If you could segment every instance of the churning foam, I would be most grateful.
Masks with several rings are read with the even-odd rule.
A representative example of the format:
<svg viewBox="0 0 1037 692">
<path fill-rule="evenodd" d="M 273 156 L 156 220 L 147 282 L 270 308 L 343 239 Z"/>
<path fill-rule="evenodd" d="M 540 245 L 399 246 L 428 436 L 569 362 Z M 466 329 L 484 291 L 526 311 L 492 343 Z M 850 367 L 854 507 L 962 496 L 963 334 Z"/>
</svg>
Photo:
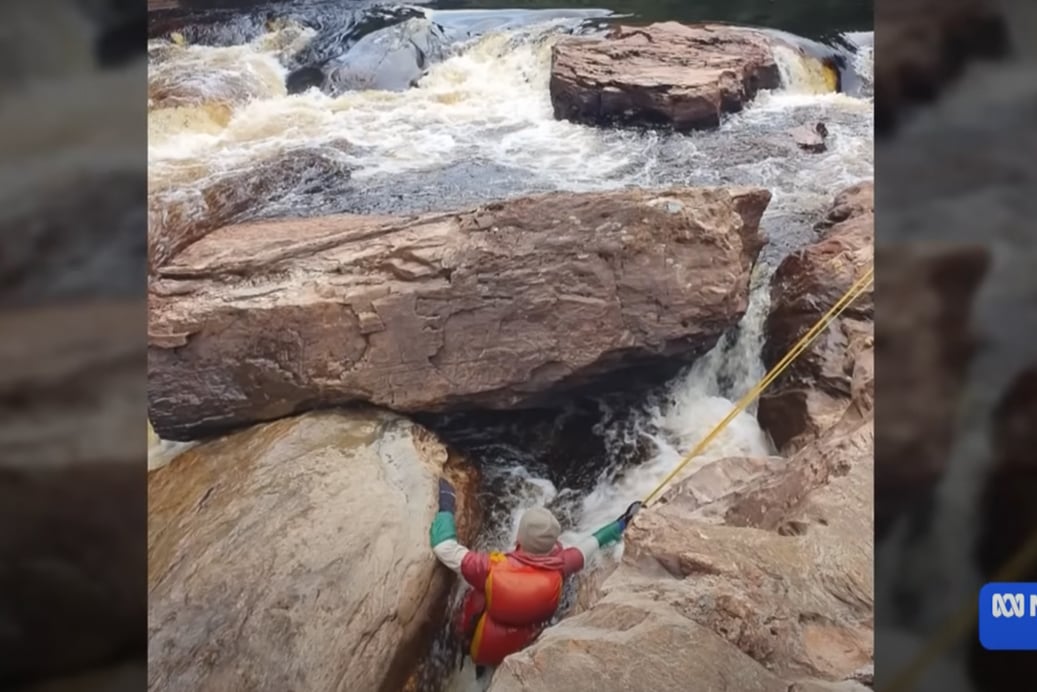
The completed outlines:
<svg viewBox="0 0 1037 692">
<path fill-rule="evenodd" d="M 263 51 L 259 43 L 229 48 L 186 47 L 166 57 L 164 72 L 152 74 L 153 88 L 197 75 L 200 65 L 207 65 L 209 77 L 191 93 L 210 93 L 215 101 L 225 102 L 221 89 L 233 96 L 251 91 L 253 99 L 237 107 L 223 125 L 208 116 L 175 122 L 186 129 L 152 130 L 150 157 L 153 187 L 164 187 L 173 171 L 204 162 L 204 168 L 225 171 L 246 167 L 253 158 L 273 156 L 290 146 L 346 139 L 357 148 L 351 160 L 355 179 L 384 174 L 396 174 L 469 160 L 487 160 L 521 168 L 562 171 L 590 185 L 627 162 L 624 153 L 606 145 L 593 130 L 554 119 L 548 89 L 550 49 L 558 23 L 550 23 L 512 32 L 489 34 L 432 67 L 415 88 L 402 92 L 352 91 L 333 98 L 316 90 L 290 96 L 283 94 L 283 73 L 273 53 Z M 225 72 L 237 63 L 248 73 L 231 80 Z"/>
<path fill-rule="evenodd" d="M 549 186 L 576 191 L 640 184 L 693 183 L 715 176 L 716 154 L 700 136 L 678 138 L 586 127 L 554 119 L 549 90 L 550 50 L 561 28 L 577 20 L 559 19 L 513 30 L 491 33 L 454 48 L 450 57 L 432 66 L 416 87 L 403 92 L 355 91 L 332 97 L 316 90 L 289 96 L 284 91 L 281 57 L 302 46 L 305 38 L 293 27 L 282 28 L 245 45 L 228 47 L 166 46 L 154 50 L 162 57 L 151 66 L 150 89 L 157 94 L 165 84 L 183 88 L 178 110 L 150 112 L 149 179 L 152 190 L 201 186 L 213 175 L 248 170 L 257 159 L 272 159 L 288 149 L 345 141 L 353 145 L 345 155 L 354 180 L 429 170 L 464 162 L 484 162 L 529 172 Z M 749 108 L 728 120 L 718 134 L 746 127 L 782 128 L 790 108 L 815 105 L 826 111 L 867 114 L 872 106 L 866 101 L 824 92 L 821 62 L 791 49 L 778 58 L 787 87 L 779 92 L 761 94 Z M 787 172 L 777 167 L 772 180 L 760 180 L 751 167 L 742 172 L 752 179 L 738 182 L 780 187 Z M 868 134 L 852 132 L 850 138 L 869 140 Z"/>
</svg>

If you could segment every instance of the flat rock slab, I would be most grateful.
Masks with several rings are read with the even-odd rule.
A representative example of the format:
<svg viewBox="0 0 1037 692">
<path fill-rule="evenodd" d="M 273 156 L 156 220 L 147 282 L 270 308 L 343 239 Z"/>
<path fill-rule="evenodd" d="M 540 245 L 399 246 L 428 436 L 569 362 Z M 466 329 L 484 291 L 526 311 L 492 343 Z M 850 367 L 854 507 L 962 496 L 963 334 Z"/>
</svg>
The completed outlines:
<svg viewBox="0 0 1037 692">
<path fill-rule="evenodd" d="M 227 427 L 276 418 L 322 406 L 364 401 L 406 412 L 532 406 L 546 393 L 590 383 L 605 373 L 673 357 L 688 359 L 702 353 L 738 322 L 747 307 L 750 270 L 764 242 L 758 224 L 771 195 L 763 189 L 677 188 L 582 194 L 558 193 L 497 203 L 471 211 L 403 218 L 347 215 L 239 225 L 212 232 L 159 269 L 151 285 L 149 340 L 149 413 L 156 433 L 166 440 L 189 440 Z"/>
<path fill-rule="evenodd" d="M 680 131 L 718 127 L 722 113 L 738 112 L 759 90 L 779 87 L 781 78 L 771 49 L 775 39 L 757 30 L 718 25 L 684 25 L 673 21 L 641 27 L 618 26 L 604 37 L 568 37 L 556 42 L 552 52 L 550 92 L 556 118 L 594 125 L 668 126 Z"/>
</svg>

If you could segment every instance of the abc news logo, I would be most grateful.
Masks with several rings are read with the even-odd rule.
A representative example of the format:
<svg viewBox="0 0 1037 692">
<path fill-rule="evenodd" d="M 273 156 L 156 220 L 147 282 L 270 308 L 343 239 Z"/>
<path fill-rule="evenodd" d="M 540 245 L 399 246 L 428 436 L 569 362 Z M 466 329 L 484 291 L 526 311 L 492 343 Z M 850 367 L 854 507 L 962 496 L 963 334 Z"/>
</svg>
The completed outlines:
<svg viewBox="0 0 1037 692">
<path fill-rule="evenodd" d="M 1033 618 L 1037 617 L 1037 593 L 1029 595 L 1028 599 L 1024 593 L 993 593 L 991 601 L 991 613 L 994 618 L 1019 618 L 1028 617 Z"/>
</svg>

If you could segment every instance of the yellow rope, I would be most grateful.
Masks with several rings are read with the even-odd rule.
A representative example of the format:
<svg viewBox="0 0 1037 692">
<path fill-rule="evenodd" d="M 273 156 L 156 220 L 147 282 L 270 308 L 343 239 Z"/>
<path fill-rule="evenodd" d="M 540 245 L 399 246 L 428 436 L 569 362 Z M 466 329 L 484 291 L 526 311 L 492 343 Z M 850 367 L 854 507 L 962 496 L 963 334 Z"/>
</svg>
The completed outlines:
<svg viewBox="0 0 1037 692">
<path fill-rule="evenodd" d="M 735 417 L 740 413 L 809 346 L 812 341 L 858 297 L 866 290 L 874 275 L 874 269 L 871 265 L 860 279 L 856 281 L 832 307 L 768 373 L 765 377 L 742 398 L 725 418 L 721 421 L 689 452 L 684 456 L 679 464 L 644 498 L 642 505 L 646 507 L 692 459 L 701 454 L 704 450 Z"/>
</svg>

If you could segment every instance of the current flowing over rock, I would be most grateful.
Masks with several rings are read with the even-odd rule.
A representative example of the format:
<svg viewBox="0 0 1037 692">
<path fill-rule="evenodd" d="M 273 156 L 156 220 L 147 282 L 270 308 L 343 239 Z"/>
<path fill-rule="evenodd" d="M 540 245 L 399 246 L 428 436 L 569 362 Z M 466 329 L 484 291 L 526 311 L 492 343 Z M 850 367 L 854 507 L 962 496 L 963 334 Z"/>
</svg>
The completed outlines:
<svg viewBox="0 0 1037 692">
<path fill-rule="evenodd" d="M 759 188 L 672 188 L 577 194 L 557 193 L 491 204 L 471 211 L 410 217 L 339 216 L 238 225 L 214 231 L 159 268 L 152 282 L 149 333 L 149 417 L 162 439 L 184 440 L 229 427 L 271 419 L 322 406 L 364 401 L 405 412 L 535 405 L 538 395 L 584 384 L 594 375 L 653 362 L 661 356 L 693 357 L 709 349 L 747 310 L 750 271 L 764 242 L 758 223 L 771 194 Z"/>
</svg>

